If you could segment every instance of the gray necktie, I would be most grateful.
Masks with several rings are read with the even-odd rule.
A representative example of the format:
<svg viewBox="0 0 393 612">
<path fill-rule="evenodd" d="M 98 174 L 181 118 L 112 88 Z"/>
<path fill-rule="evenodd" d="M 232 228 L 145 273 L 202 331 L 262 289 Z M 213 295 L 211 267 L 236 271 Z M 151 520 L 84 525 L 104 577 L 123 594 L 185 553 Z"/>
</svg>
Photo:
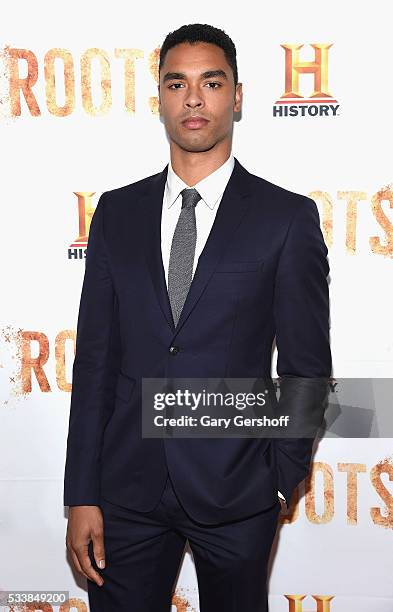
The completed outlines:
<svg viewBox="0 0 393 612">
<path fill-rule="evenodd" d="M 201 197 L 197 190 L 193 188 L 186 188 L 181 192 L 182 198 L 182 207 L 172 240 L 169 262 L 168 273 L 168 291 L 175 327 L 177 324 L 191 284 L 195 252 L 196 240 L 196 226 L 195 207 Z"/>
</svg>

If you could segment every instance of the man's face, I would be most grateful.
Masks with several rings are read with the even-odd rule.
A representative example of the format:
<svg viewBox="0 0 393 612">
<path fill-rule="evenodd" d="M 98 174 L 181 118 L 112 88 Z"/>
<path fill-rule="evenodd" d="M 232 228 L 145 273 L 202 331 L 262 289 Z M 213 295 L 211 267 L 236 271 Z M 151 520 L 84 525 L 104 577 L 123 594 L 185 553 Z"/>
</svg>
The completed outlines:
<svg viewBox="0 0 393 612">
<path fill-rule="evenodd" d="M 235 89 L 232 70 L 225 57 L 224 51 L 213 43 L 180 43 L 168 51 L 160 73 L 159 96 L 159 108 L 169 139 L 183 150 L 191 152 L 207 151 L 223 140 L 231 140 L 233 125 L 233 113 L 240 111 L 242 91 L 240 82 Z"/>
</svg>

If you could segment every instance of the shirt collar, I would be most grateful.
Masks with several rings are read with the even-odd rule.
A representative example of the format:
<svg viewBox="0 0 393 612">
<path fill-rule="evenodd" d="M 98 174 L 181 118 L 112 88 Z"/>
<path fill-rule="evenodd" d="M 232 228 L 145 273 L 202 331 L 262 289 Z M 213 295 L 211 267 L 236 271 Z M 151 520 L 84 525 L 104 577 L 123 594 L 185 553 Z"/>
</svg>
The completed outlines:
<svg viewBox="0 0 393 612">
<path fill-rule="evenodd" d="M 225 189 L 233 170 L 234 164 L 234 155 L 231 153 L 228 159 L 216 170 L 193 186 L 199 193 L 203 201 L 213 210 Z M 172 206 L 179 196 L 181 191 L 186 188 L 190 188 L 190 186 L 183 182 L 181 178 L 175 173 L 172 167 L 171 161 L 169 161 L 168 168 L 166 187 L 167 196 L 166 201 L 168 208 Z"/>
</svg>

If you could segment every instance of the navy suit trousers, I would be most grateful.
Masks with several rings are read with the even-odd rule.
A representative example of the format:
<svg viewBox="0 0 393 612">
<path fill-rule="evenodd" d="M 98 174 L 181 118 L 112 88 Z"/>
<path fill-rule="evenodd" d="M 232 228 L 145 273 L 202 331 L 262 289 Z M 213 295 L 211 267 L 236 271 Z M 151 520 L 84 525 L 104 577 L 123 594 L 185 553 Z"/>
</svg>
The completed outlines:
<svg viewBox="0 0 393 612">
<path fill-rule="evenodd" d="M 267 583 L 268 561 L 278 522 L 281 505 L 278 499 L 271 507 L 255 514 L 233 521 L 210 525 L 206 525 L 193 520 L 182 507 L 169 476 L 157 506 L 149 512 L 141 512 L 122 507 L 101 499 L 101 506 L 104 522 L 104 541 L 107 566 L 103 570 L 97 567 L 92 552 L 92 543 L 89 544 L 89 556 L 95 569 L 103 576 L 104 583 L 101 587 L 88 579 L 88 595 L 91 612 L 171 612 L 171 605 L 176 606 L 175 589 L 187 538 L 193 555 L 198 584 L 200 612 L 268 612 Z"/>
</svg>

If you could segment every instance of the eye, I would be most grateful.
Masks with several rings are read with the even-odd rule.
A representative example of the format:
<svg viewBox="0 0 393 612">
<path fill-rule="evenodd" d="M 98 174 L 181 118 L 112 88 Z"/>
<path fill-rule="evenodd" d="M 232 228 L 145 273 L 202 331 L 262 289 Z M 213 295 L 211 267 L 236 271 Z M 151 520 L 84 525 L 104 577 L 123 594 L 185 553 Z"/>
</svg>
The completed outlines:
<svg viewBox="0 0 393 612">
<path fill-rule="evenodd" d="M 205 84 L 209 87 L 207 88 L 216 89 L 222 87 L 222 84 L 218 82 L 208 82 Z M 173 83 L 168 86 L 168 89 L 175 90 L 180 88 L 184 86 L 184 83 Z"/>
</svg>

